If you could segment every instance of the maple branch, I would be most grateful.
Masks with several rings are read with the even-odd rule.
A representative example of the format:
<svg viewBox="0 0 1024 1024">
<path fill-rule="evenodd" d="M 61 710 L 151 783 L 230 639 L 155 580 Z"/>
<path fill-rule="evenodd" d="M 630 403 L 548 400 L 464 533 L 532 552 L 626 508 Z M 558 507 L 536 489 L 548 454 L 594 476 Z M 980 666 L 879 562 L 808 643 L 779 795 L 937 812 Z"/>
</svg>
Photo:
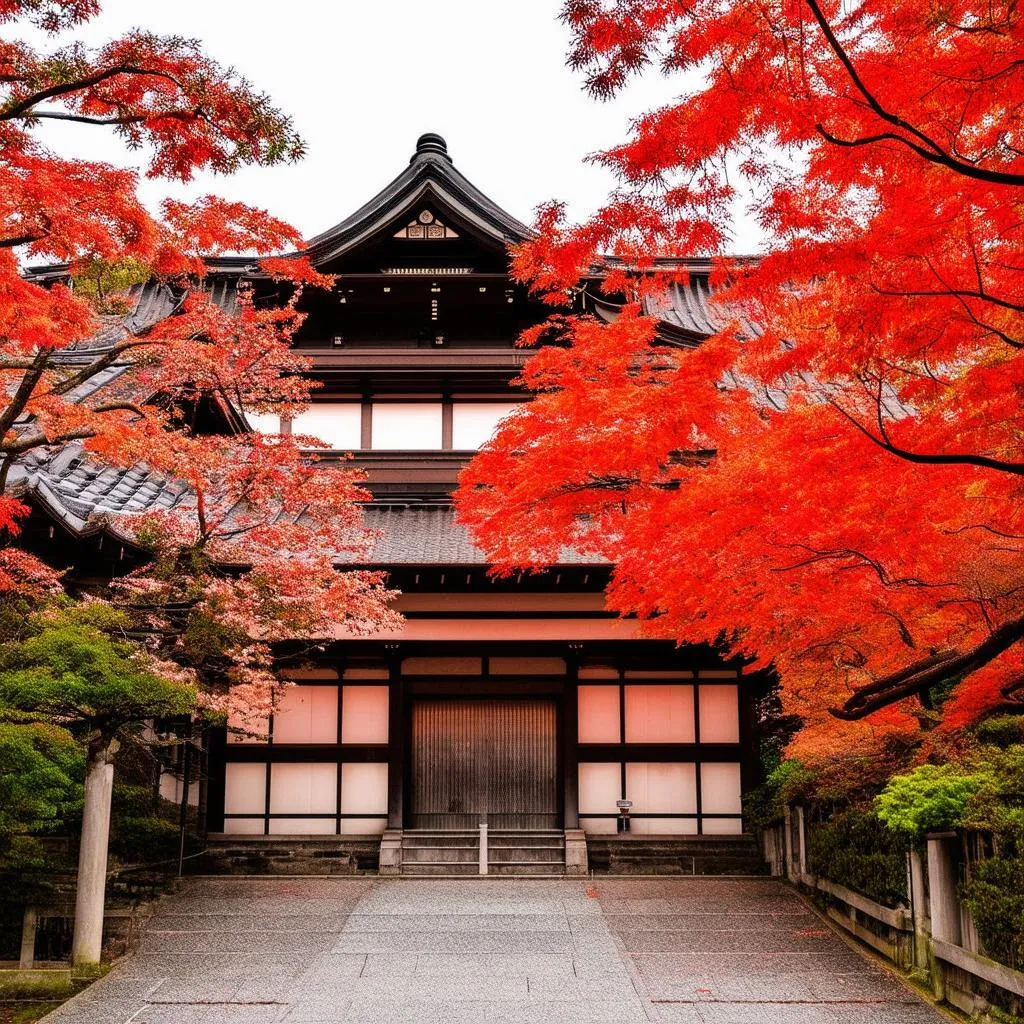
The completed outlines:
<svg viewBox="0 0 1024 1024">
<path fill-rule="evenodd" d="M 916 577 L 890 577 L 882 564 L 861 551 L 851 548 L 824 550 L 817 549 L 805 544 L 794 543 L 782 546 L 807 551 L 809 557 L 793 564 L 773 568 L 769 571 L 778 573 L 787 572 L 823 561 L 853 560 L 855 564 L 845 568 L 867 567 L 873 570 L 882 584 L 887 587 L 942 588 L 955 585 L 950 583 L 929 583 Z"/>
<path fill-rule="evenodd" d="M 833 30 L 816 0 L 805 0 L 824 35 L 829 47 L 843 65 L 851 81 L 877 116 L 913 136 L 918 142 L 896 133 L 886 133 L 855 140 L 841 140 L 827 132 L 821 124 L 816 125 L 817 130 L 828 142 L 847 147 L 864 145 L 884 139 L 891 139 L 907 146 L 927 161 L 938 164 L 965 176 L 993 183 L 1020 186 L 1024 185 L 1024 174 L 990 170 L 955 157 L 938 145 L 933 139 L 910 123 L 886 110 L 862 80 L 852 60 Z"/>
<path fill-rule="evenodd" d="M 972 530 L 982 530 L 1003 538 L 1024 540 L 1024 535 L 1020 535 L 1003 532 L 985 524 L 971 524 L 950 530 L 948 529 L 940 531 L 949 535 L 957 535 Z"/>
<path fill-rule="evenodd" d="M 48 231 L 33 233 L 26 233 L 22 235 L 0 239 L 0 248 L 12 248 L 41 240 L 49 235 Z"/>
<path fill-rule="evenodd" d="M 59 120 L 100 126 L 137 124 L 162 118 L 169 118 L 183 120 L 194 117 L 198 118 L 202 116 L 201 107 L 194 110 L 180 110 L 156 112 L 147 114 L 121 115 L 101 118 L 56 111 L 34 111 L 23 116 L 34 119 L 46 119 Z"/>
<path fill-rule="evenodd" d="M 161 78 L 171 82 L 184 92 L 184 87 L 180 81 L 168 73 L 130 65 L 117 65 L 87 77 L 52 86 L 37 92 L 21 100 L 6 110 L 0 112 L 0 121 L 39 116 L 30 109 L 39 102 L 87 89 L 122 74 L 127 75 L 149 76 Z"/>
<path fill-rule="evenodd" d="M 928 689 L 953 677 L 967 675 L 982 667 L 1024 638 L 1024 616 L 1005 623 L 994 631 L 983 641 L 966 652 L 954 651 L 940 652 L 858 689 L 841 707 L 828 709 L 834 717 L 848 721 L 857 720 L 907 697 Z"/>
<path fill-rule="evenodd" d="M 911 463 L 929 465 L 970 465 L 1024 477 L 1024 463 L 1003 461 L 986 456 L 967 453 L 952 453 L 946 454 L 913 452 L 898 446 L 886 436 L 878 437 L 838 404 L 835 400 L 830 398 L 827 402 L 868 439 L 879 447 Z"/>
<path fill-rule="evenodd" d="M 51 445 L 56 445 L 75 440 L 83 440 L 95 436 L 95 430 L 90 428 L 81 428 L 83 429 L 68 432 L 50 437 L 40 432 L 23 436 L 16 440 L 0 447 L 0 451 L 8 455 L 21 455 L 35 448 Z"/>
<path fill-rule="evenodd" d="M 117 411 L 128 411 L 133 412 L 142 419 L 146 418 L 148 414 L 144 408 L 136 403 L 128 401 L 111 401 L 113 402 L 102 403 L 91 408 L 94 413 L 103 413 Z"/>
<path fill-rule="evenodd" d="M 51 352 L 49 349 L 40 349 L 31 366 L 24 375 L 14 393 L 11 397 L 6 408 L 0 415 L 0 442 L 24 410 L 36 386 L 41 378 L 48 364 Z"/>
<path fill-rule="evenodd" d="M 949 288 L 940 290 L 894 290 L 884 289 L 872 283 L 868 286 L 878 294 L 893 297 L 957 297 L 973 298 L 986 302 L 1017 312 L 1024 312 L 1024 305 L 999 298 L 990 294 L 983 289 L 974 290 Z"/>
</svg>

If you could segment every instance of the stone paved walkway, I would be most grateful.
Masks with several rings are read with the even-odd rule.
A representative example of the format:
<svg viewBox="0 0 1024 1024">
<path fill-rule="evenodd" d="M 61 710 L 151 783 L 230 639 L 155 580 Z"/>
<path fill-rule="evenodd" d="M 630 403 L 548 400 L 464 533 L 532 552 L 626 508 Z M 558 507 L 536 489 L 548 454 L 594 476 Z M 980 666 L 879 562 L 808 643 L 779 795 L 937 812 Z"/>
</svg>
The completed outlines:
<svg viewBox="0 0 1024 1024">
<path fill-rule="evenodd" d="M 939 1024 L 944 1017 L 836 936 L 784 885 L 768 880 L 686 879 L 576 880 L 381 880 L 365 878 L 204 878 L 189 881 L 181 893 L 164 901 L 137 951 L 96 984 L 46 1019 L 49 1024 L 473 1024 L 648 1024 Z"/>
</svg>

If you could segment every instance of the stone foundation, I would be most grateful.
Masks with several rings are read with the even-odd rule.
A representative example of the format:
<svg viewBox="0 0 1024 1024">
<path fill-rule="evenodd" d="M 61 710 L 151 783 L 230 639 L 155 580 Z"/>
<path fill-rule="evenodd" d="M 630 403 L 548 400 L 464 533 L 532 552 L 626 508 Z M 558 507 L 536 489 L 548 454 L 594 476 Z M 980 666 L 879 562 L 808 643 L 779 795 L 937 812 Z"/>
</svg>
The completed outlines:
<svg viewBox="0 0 1024 1024">
<path fill-rule="evenodd" d="M 381 837 L 348 837 L 224 836 L 210 836 L 208 851 L 194 863 L 195 874 L 259 874 L 334 875 L 375 874 L 379 868 Z"/>
</svg>

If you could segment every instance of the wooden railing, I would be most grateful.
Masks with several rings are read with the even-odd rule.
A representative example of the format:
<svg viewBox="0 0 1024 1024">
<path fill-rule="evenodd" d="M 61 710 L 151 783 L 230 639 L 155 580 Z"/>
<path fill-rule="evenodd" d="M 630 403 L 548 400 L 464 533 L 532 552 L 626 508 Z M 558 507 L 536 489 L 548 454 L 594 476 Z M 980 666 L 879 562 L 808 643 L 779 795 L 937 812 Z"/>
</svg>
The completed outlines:
<svg viewBox="0 0 1024 1024">
<path fill-rule="evenodd" d="M 907 972 L 929 985 L 936 998 L 947 1002 L 969 1014 L 981 1014 L 993 1009 L 1012 1016 L 1024 1016 L 1024 974 L 983 955 L 972 919 L 958 895 L 968 843 L 962 833 L 937 833 L 929 835 L 923 848 L 909 852 L 907 859 L 909 906 L 887 907 L 842 885 L 808 872 L 807 823 L 803 806 L 788 807 L 784 821 L 761 832 L 762 851 L 774 874 L 785 878 L 811 896 L 833 922 Z"/>
</svg>

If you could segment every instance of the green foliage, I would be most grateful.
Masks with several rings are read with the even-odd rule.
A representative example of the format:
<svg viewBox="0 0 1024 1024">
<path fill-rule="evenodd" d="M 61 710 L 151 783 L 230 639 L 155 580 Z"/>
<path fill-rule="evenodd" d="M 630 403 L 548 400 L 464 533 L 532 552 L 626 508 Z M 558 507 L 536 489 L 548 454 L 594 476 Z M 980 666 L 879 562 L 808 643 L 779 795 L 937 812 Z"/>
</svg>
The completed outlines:
<svg viewBox="0 0 1024 1024">
<path fill-rule="evenodd" d="M 124 863 L 136 863 L 166 861 L 178 856 L 180 840 L 179 825 L 157 817 L 127 817 L 118 822 L 113 844 L 114 850 Z"/>
<path fill-rule="evenodd" d="M 152 815 L 154 811 L 154 794 L 151 786 L 124 784 L 115 784 L 113 789 L 112 802 L 112 812 L 115 817 L 147 817 Z"/>
<path fill-rule="evenodd" d="M 32 834 L 54 830 L 80 811 L 85 758 L 71 735 L 61 728 L 45 724 L 21 725 L 0 722 L 0 870 L 23 870 L 41 867 L 44 854 Z"/>
<path fill-rule="evenodd" d="M 807 837 L 808 867 L 811 872 L 858 892 L 877 902 L 890 907 L 906 902 L 906 845 L 885 827 L 875 814 L 858 810 L 848 810 L 834 816 L 830 821 L 813 825 L 809 828 Z"/>
<path fill-rule="evenodd" d="M 792 759 L 781 762 L 769 772 L 765 782 L 747 795 L 745 802 L 745 813 L 754 824 L 760 827 L 766 827 L 782 819 L 785 807 L 792 801 L 808 797 L 816 777 L 816 773 L 798 760 Z"/>
<path fill-rule="evenodd" d="M 962 886 L 961 895 L 970 911 L 986 953 L 995 960 L 1018 969 L 1024 966 L 1024 892 L 1021 887 L 1024 876 L 1024 857 L 1010 858 L 995 857 L 981 862 L 974 867 L 971 879 Z"/>
<path fill-rule="evenodd" d="M 95 258 L 84 261 L 76 270 L 73 280 L 74 288 L 77 294 L 91 302 L 100 313 L 125 313 L 126 303 L 126 294 L 133 286 L 146 283 L 152 276 L 152 271 L 147 265 L 139 261 L 127 258 L 111 261 Z"/>
<path fill-rule="evenodd" d="M 1024 855 L 1024 745 L 1016 744 L 1001 750 L 989 747 L 983 755 L 976 755 L 974 762 L 978 770 L 979 785 L 971 795 L 964 810 L 957 823 L 963 827 L 993 833 L 997 843 L 1004 855 Z"/>
<path fill-rule="evenodd" d="M 878 817 L 892 830 L 910 840 L 920 840 L 929 831 L 948 829 L 960 825 L 969 800 L 985 780 L 983 772 L 971 772 L 958 765 L 921 765 L 908 772 L 891 778 L 875 802 Z"/>
<path fill-rule="evenodd" d="M 1002 748 L 1024 743 L 1024 715 L 1013 715 L 1007 714 L 995 716 L 984 720 L 973 729 L 975 735 L 980 742 Z"/>
<path fill-rule="evenodd" d="M 190 714 L 196 706 L 196 689 L 161 677 L 138 646 L 115 635 L 127 627 L 127 616 L 99 602 L 72 606 L 32 616 L 30 636 L 0 646 L 0 714 L 23 721 L 47 721 L 70 726 L 77 723 L 99 731 L 108 742 L 125 726 L 151 718 Z"/>
</svg>

